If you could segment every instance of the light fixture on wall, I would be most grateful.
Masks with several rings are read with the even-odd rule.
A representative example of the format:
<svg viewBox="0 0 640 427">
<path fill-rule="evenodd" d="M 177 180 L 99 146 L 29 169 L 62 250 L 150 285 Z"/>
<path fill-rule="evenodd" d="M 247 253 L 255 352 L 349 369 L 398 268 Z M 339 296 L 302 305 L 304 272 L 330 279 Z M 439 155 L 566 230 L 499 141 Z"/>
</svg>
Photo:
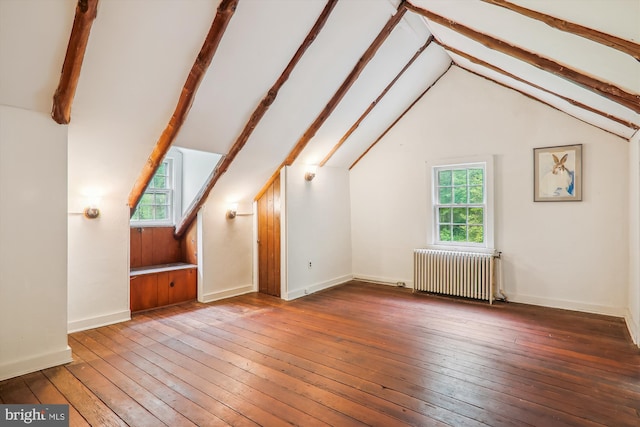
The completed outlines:
<svg viewBox="0 0 640 427">
<path fill-rule="evenodd" d="M 88 196 L 85 198 L 87 204 L 83 211 L 84 217 L 88 219 L 97 219 L 100 215 L 100 211 L 98 207 L 100 204 L 101 196 L 93 194 Z"/>
<path fill-rule="evenodd" d="M 88 206 L 84 209 L 83 214 L 86 218 L 91 219 L 95 219 L 99 217 L 100 213 L 100 211 L 98 207 L 94 205 L 90 205 L 92 206 Z"/>
<path fill-rule="evenodd" d="M 234 204 L 230 204 L 226 213 L 227 220 L 228 219 L 234 219 L 237 215 L 237 210 L 238 206 L 237 203 L 232 203 Z"/>
<path fill-rule="evenodd" d="M 306 181 L 310 181 L 313 180 L 316 175 L 317 167 L 316 165 L 307 165 L 305 172 L 305 179 Z"/>
</svg>

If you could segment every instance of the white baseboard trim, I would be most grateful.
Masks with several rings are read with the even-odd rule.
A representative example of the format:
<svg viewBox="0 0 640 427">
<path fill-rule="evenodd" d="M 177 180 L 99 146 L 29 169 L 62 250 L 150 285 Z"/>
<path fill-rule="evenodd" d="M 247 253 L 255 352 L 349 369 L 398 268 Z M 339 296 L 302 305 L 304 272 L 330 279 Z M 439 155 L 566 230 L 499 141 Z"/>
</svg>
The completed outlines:
<svg viewBox="0 0 640 427">
<path fill-rule="evenodd" d="M 326 281 L 314 284 L 298 290 L 289 291 L 284 299 L 288 301 L 296 299 L 304 296 L 310 294 L 333 287 L 347 282 L 353 279 L 353 276 L 349 275 L 343 276 Z"/>
<path fill-rule="evenodd" d="M 506 291 L 508 301 L 518 303 L 542 306 L 561 309 L 578 311 L 597 314 L 619 317 L 624 317 L 626 312 L 625 308 L 613 307 L 584 303 L 568 300 L 562 300 L 518 294 L 512 294 Z"/>
<path fill-rule="evenodd" d="M 207 303 L 223 299 L 241 295 L 255 291 L 253 285 L 249 283 L 249 285 L 240 286 L 235 288 L 231 288 L 219 291 L 212 292 L 203 294 L 201 299 L 200 297 L 198 302 Z"/>
<path fill-rule="evenodd" d="M 41 355 L 27 359 L 0 365 L 0 381 L 48 368 L 72 362 L 72 354 L 71 349 L 68 345 L 66 349 L 53 352 Z"/>
<path fill-rule="evenodd" d="M 640 326 L 634 319 L 628 309 L 627 309 L 624 317 L 628 330 L 633 341 L 639 348 L 640 346 Z"/>
<path fill-rule="evenodd" d="M 118 312 L 109 314 L 85 319 L 72 321 L 68 322 L 68 333 L 72 333 L 95 328 L 105 326 L 130 320 L 131 318 L 131 314 L 130 309 Z"/>
<path fill-rule="evenodd" d="M 372 276 L 357 274 L 352 278 L 355 280 L 360 280 L 369 282 L 397 287 L 397 282 L 404 282 L 406 287 L 412 289 L 414 284 L 413 285 L 413 280 L 401 279 L 384 277 L 376 276 Z"/>
</svg>

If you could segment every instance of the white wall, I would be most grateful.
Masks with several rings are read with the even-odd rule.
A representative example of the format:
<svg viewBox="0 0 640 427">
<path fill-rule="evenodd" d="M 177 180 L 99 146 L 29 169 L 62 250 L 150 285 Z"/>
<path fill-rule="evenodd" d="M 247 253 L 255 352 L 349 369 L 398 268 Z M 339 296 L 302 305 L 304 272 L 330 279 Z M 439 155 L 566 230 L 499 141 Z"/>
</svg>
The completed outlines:
<svg viewBox="0 0 640 427">
<path fill-rule="evenodd" d="M 200 302 L 208 302 L 253 291 L 253 226 L 252 203 L 239 203 L 237 216 L 233 219 L 226 219 L 226 212 L 229 201 L 219 198 L 214 189 L 199 213 L 200 220 L 198 224 L 202 235 L 201 244 L 202 249 L 198 256 L 199 265 L 201 269 L 202 282 L 199 297 Z"/>
<path fill-rule="evenodd" d="M 495 155 L 495 240 L 497 249 L 503 251 L 504 290 L 510 300 L 542 305 L 619 315 L 626 313 L 628 293 L 628 181 L 629 144 L 624 140 L 590 126 L 556 110 L 454 67 L 351 172 L 353 267 L 354 276 L 392 282 L 401 281 L 412 282 L 412 248 L 426 246 L 427 228 L 431 226 L 427 201 L 430 193 L 426 185 L 426 161 L 474 155 Z M 583 202 L 533 203 L 533 147 L 583 144 Z"/>
<path fill-rule="evenodd" d="M 351 280 L 351 238 L 349 176 L 348 169 L 325 167 L 319 169 L 314 179 L 309 182 L 304 179 L 305 167 L 296 165 L 286 168 L 285 198 L 286 202 L 286 293 L 282 293 L 284 299 L 292 299 Z"/>
<path fill-rule="evenodd" d="M 637 132 L 630 142 L 629 167 L 629 259 L 629 267 L 628 312 L 626 316 L 627 324 L 634 342 L 640 346 L 640 132 Z"/>
<path fill-rule="evenodd" d="M 67 127 L 58 125 L 46 114 L 0 105 L 0 380 L 71 361 L 71 352 L 67 344 L 67 226 L 66 207 L 67 185 Z"/>
<path fill-rule="evenodd" d="M 178 147 L 172 147 L 182 153 L 182 213 L 184 214 L 196 196 L 222 156 L 218 154 Z"/>
</svg>

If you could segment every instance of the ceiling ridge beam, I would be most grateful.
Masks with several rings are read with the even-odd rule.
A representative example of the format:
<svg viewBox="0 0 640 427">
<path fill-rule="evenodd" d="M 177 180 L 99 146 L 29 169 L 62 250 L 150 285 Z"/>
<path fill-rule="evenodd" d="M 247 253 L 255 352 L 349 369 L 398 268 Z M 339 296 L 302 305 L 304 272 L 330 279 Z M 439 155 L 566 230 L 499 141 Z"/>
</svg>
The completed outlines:
<svg viewBox="0 0 640 427">
<path fill-rule="evenodd" d="M 604 82 L 542 56 L 488 35 L 480 32 L 430 11 L 407 2 L 406 7 L 410 10 L 423 16 L 429 20 L 446 27 L 493 50 L 497 51 L 527 63 L 552 74 L 556 75 L 601 95 L 618 103 L 635 112 L 640 114 L 640 95 L 631 93 L 612 84 Z"/>
<path fill-rule="evenodd" d="M 542 22 L 552 27 L 590 40 L 615 49 L 631 56 L 640 62 L 640 45 L 631 41 L 578 24 L 561 19 L 514 4 L 505 0 L 480 0 L 501 7 Z"/>
<path fill-rule="evenodd" d="M 75 15 L 58 86 L 54 94 L 51 116 L 56 123 L 61 124 L 69 124 L 71 117 L 71 109 L 75 94 L 92 25 L 97 15 L 98 0 L 78 0 L 75 11 Z"/>
<path fill-rule="evenodd" d="M 536 102 L 542 103 L 554 109 L 575 119 L 615 136 L 626 140 L 630 140 L 630 138 L 607 129 L 598 126 L 582 118 L 562 110 L 549 102 L 540 99 L 519 89 L 510 86 L 504 83 L 465 67 L 458 64 L 453 64 L 461 69 L 477 76 L 491 82 L 501 86 L 507 89 L 515 91 L 526 97 L 527 97 Z"/>
<path fill-rule="evenodd" d="M 239 0 L 222 0 L 218 7 L 208 33 L 185 82 L 173 114 L 150 154 L 131 191 L 128 198 L 128 204 L 130 208 L 130 216 L 134 213 L 136 207 L 146 188 L 175 139 L 187 117 L 200 84 L 215 54 L 228 25 L 236 9 Z"/>
<path fill-rule="evenodd" d="M 396 13 L 392 15 L 382 29 L 357 62 L 354 67 L 323 109 L 313 122 L 299 139 L 288 155 L 263 187 L 253 199 L 258 200 L 266 190 L 277 177 L 283 167 L 291 165 L 331 114 L 367 65 L 407 11 L 406 6 L 406 0 L 402 0 L 398 6 Z"/>
<path fill-rule="evenodd" d="M 628 128 L 637 130 L 640 129 L 640 125 L 634 123 L 594 108 L 587 105 L 533 83 L 506 71 L 483 60 L 440 42 L 435 42 L 438 44 L 444 49 L 448 51 L 464 58 L 485 68 L 487 68 L 520 82 L 537 89 L 557 97 L 575 106 L 596 114 L 623 125 Z M 489 78 L 490 80 L 494 81 L 493 79 Z M 519 89 L 511 88 L 517 90 Z"/>
<path fill-rule="evenodd" d="M 328 0 L 326 5 L 308 34 L 291 59 L 280 76 L 257 106 L 241 132 L 227 154 L 219 163 L 218 167 L 212 172 L 176 228 L 175 234 L 178 238 L 185 232 L 196 217 L 198 211 L 219 179 L 224 174 L 243 147 L 277 96 L 279 91 L 289 78 L 292 72 L 309 47 L 315 40 L 327 21 L 338 0 Z"/>
<path fill-rule="evenodd" d="M 353 133 L 359 126 L 362 122 L 377 105 L 401 77 L 410 67 L 420 55 L 431 43 L 434 39 L 433 35 L 430 35 L 424 45 L 419 48 L 408 62 L 384 89 L 379 95 L 341 138 L 339 141 L 331 150 L 319 164 L 320 167 L 324 166 L 335 153 Z"/>
<path fill-rule="evenodd" d="M 440 76 L 436 79 L 414 100 L 385 130 L 351 165 L 349 168 L 350 171 L 362 158 L 364 158 L 375 145 L 404 117 L 424 96 L 431 88 L 435 86 L 438 81 L 447 73 L 452 66 L 454 62 L 450 62 L 448 66 Z"/>
</svg>

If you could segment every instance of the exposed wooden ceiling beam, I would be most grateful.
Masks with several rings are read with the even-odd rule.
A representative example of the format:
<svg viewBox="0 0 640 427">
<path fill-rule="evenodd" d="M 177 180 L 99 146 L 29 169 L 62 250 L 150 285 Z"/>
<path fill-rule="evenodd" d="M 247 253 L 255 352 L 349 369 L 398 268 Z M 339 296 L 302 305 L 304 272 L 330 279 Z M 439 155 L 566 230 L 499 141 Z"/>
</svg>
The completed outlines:
<svg viewBox="0 0 640 427">
<path fill-rule="evenodd" d="M 423 97 L 447 72 L 453 64 L 453 62 L 451 62 L 445 71 L 433 82 L 406 108 L 395 121 L 388 126 L 385 130 L 364 152 L 353 162 L 349 168 L 350 171 L 378 142 L 413 108 L 416 103 L 420 101 Z"/>
<path fill-rule="evenodd" d="M 482 1 L 493 4 L 523 15 L 540 21 L 552 27 L 599 43 L 613 48 L 630 55 L 640 62 L 640 45 L 629 40 L 623 39 L 610 34 L 604 33 L 594 29 L 560 19 L 517 5 L 505 0 L 482 0 Z"/>
<path fill-rule="evenodd" d="M 385 88 L 380 94 L 342 137 L 339 141 L 331 150 L 319 164 L 320 167 L 324 166 L 335 153 L 359 126 L 362 122 L 401 77 L 409 68 L 434 39 L 431 34 L 424 45 L 420 47 L 399 73 L 395 77 Z"/>
<path fill-rule="evenodd" d="M 410 10 L 423 16 L 429 20 L 444 26 L 489 48 L 525 62 L 538 68 L 563 78 L 595 92 L 640 114 L 640 95 L 628 92 L 616 86 L 597 79 L 549 59 L 528 51 L 524 49 L 480 32 L 430 11 L 416 6 L 407 1 L 406 7 Z"/>
<path fill-rule="evenodd" d="M 436 42 L 446 50 L 452 53 L 462 57 L 476 64 L 494 71 L 539 90 L 550 94 L 580 108 L 596 114 L 635 130 L 640 129 L 640 126 L 632 122 L 620 118 L 608 113 L 598 110 L 583 103 L 579 102 L 526 80 L 508 72 L 498 67 L 464 52 L 440 42 Z"/>
<path fill-rule="evenodd" d="M 331 114 L 370 61 L 375 55 L 377 51 L 400 21 L 406 12 L 406 0 L 402 0 L 398 7 L 397 12 L 390 18 L 377 36 L 358 61 L 352 70 L 338 89 L 317 117 L 297 142 L 286 158 L 254 198 L 255 200 L 259 199 L 264 192 L 278 176 L 282 167 L 291 165 Z"/>
<path fill-rule="evenodd" d="M 226 171 L 237 155 L 243 148 L 252 133 L 278 95 L 279 91 L 288 79 L 293 70 L 308 48 L 314 41 L 327 21 L 338 0 L 329 0 L 313 26 L 285 69 L 258 105 L 245 125 L 242 131 L 227 154 L 221 161 L 218 166 L 211 174 L 205 184 L 183 216 L 175 231 L 176 236 L 180 236 L 185 232 L 196 217 L 198 211 L 219 179 Z"/>
<path fill-rule="evenodd" d="M 61 73 L 59 84 L 53 96 L 53 103 L 51 115 L 54 121 L 60 124 L 66 124 L 70 123 L 71 115 L 71 110 L 90 33 L 93 22 L 97 15 L 98 0 L 78 0 L 76 7 L 75 15 L 71 33 Z"/>
<path fill-rule="evenodd" d="M 215 54 L 229 22 L 235 11 L 239 0 L 221 0 L 211 26 L 200 51 L 193 65 L 185 83 L 173 114 L 166 127 L 156 143 L 152 152 L 137 179 L 130 193 L 128 201 L 132 216 L 138 203 L 147 186 L 161 163 L 187 117 L 199 86 Z"/>
</svg>

